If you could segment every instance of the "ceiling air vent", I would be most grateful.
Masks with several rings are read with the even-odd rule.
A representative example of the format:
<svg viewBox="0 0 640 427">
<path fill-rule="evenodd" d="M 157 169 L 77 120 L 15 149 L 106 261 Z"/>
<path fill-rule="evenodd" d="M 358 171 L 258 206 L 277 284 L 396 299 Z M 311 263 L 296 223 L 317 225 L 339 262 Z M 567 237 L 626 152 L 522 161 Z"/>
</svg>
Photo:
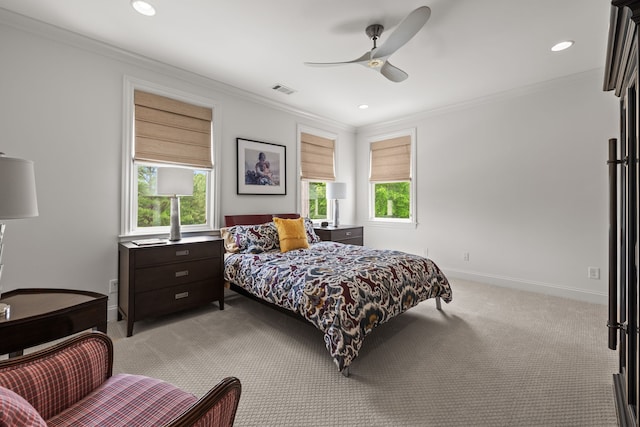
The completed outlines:
<svg viewBox="0 0 640 427">
<path fill-rule="evenodd" d="M 295 91 L 295 90 L 280 84 L 277 84 L 273 86 L 272 89 L 285 94 L 288 95 L 290 95 L 297 91 Z"/>
</svg>

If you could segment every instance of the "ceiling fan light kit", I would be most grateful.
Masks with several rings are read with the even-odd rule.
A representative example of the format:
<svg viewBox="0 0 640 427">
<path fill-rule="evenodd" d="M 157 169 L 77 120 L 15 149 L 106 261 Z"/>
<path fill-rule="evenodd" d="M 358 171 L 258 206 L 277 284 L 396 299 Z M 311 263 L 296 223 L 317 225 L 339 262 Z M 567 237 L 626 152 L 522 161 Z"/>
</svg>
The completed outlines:
<svg viewBox="0 0 640 427">
<path fill-rule="evenodd" d="M 377 41 L 384 30 L 383 26 L 379 24 L 368 25 L 365 30 L 366 35 L 373 41 L 373 48 L 355 60 L 342 62 L 322 63 L 305 62 L 306 65 L 313 66 L 330 66 L 350 64 L 359 64 L 379 72 L 390 81 L 395 82 L 400 82 L 408 78 L 408 74 L 402 70 L 392 65 L 387 59 L 401 47 L 405 45 L 427 22 L 431 14 L 431 9 L 425 5 L 414 10 L 402 21 L 391 35 L 387 39 L 381 47 L 377 48 Z"/>
</svg>

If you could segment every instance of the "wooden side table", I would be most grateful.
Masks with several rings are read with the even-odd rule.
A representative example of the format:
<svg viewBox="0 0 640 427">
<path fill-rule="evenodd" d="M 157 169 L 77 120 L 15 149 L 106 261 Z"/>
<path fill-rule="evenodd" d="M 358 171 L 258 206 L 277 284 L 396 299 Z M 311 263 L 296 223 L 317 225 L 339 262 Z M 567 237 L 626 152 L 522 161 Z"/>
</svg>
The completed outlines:
<svg viewBox="0 0 640 427">
<path fill-rule="evenodd" d="M 344 225 L 340 225 L 337 227 L 330 226 L 324 227 L 315 227 L 314 229 L 317 235 L 324 241 L 331 241 L 362 246 L 363 244 L 363 226 Z"/>
<path fill-rule="evenodd" d="M 12 357 L 22 354 L 24 349 L 55 340 L 79 332 L 92 328 L 107 333 L 107 295 L 87 291 L 56 289 L 33 288 L 14 290 L 2 294 L 1 302 L 10 304 L 10 314 L 8 318 L 0 318 L 0 354 L 8 354 Z"/>
</svg>

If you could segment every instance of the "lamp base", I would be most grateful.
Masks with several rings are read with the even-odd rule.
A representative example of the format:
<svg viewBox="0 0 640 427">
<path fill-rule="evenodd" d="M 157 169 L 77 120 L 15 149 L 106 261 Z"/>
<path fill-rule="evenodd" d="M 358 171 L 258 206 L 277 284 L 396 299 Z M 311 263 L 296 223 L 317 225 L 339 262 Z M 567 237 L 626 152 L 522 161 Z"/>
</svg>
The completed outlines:
<svg viewBox="0 0 640 427">
<path fill-rule="evenodd" d="M 334 202 L 334 210 L 333 227 L 336 227 L 336 229 L 339 225 L 339 203 L 338 199 L 335 199 Z"/>
<path fill-rule="evenodd" d="M 5 303 L 0 303 L 0 319 L 4 318 L 5 319 L 9 319 L 10 317 L 10 305 Z"/>
<path fill-rule="evenodd" d="M 170 232 L 169 241 L 176 241 L 181 240 L 180 221 L 180 200 L 178 196 L 171 197 L 170 220 Z"/>
</svg>

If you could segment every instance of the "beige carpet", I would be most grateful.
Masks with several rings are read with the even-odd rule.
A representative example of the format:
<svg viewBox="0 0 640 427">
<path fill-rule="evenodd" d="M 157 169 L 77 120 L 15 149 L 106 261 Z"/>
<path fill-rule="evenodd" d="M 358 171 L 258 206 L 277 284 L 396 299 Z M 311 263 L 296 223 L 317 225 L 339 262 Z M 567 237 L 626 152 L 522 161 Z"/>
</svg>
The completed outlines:
<svg viewBox="0 0 640 427">
<path fill-rule="evenodd" d="M 200 396 L 225 376 L 237 376 L 242 382 L 242 394 L 235 426 L 617 426 L 611 374 L 617 371 L 617 352 L 607 350 L 606 307 L 564 299 L 452 279 L 453 302 L 436 311 L 434 300 L 426 301 L 376 330 L 368 336 L 359 356 L 351 366 L 351 377 L 345 378 L 337 370 L 324 346 L 321 333 L 311 326 L 230 291 L 222 312 L 216 304 L 189 312 L 136 323 L 133 337 L 125 338 L 125 322 L 109 323 L 109 333 L 115 344 L 115 372 L 137 373 L 161 378 Z"/>
</svg>

